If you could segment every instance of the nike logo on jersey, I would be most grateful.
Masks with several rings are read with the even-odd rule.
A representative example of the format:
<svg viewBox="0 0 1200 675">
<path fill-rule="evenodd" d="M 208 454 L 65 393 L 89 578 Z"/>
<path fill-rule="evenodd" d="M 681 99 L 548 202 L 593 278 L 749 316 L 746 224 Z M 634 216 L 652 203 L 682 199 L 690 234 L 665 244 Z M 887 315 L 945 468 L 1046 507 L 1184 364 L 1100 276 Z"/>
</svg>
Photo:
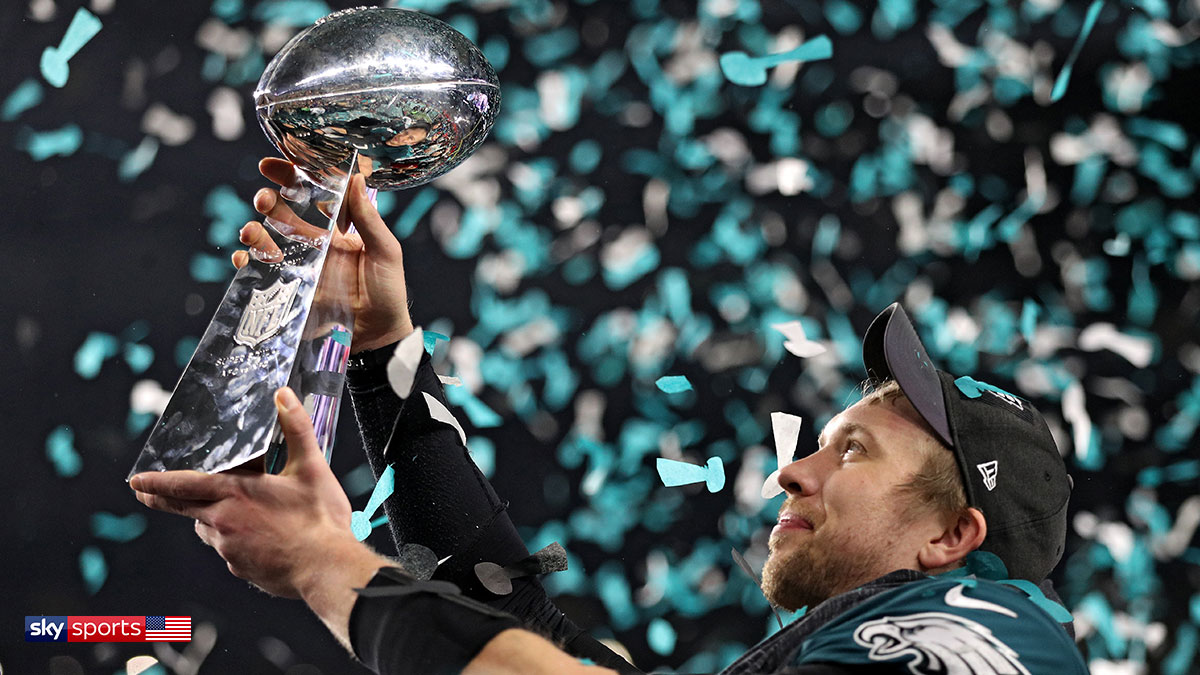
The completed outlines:
<svg viewBox="0 0 1200 675">
<path fill-rule="evenodd" d="M 1007 608 L 997 604 L 973 598 L 965 597 L 964 592 L 965 585 L 961 584 L 957 584 L 947 592 L 944 597 L 944 601 L 948 606 L 970 609 L 976 609 L 996 612 L 1013 618 L 1017 618 L 1018 614 Z"/>
</svg>

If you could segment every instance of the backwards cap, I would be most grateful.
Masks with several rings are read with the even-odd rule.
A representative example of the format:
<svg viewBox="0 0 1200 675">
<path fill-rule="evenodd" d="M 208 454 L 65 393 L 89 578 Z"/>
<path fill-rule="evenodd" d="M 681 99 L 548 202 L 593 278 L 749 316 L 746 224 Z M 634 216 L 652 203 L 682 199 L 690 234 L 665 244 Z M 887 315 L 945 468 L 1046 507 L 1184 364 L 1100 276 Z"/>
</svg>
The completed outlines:
<svg viewBox="0 0 1200 675">
<path fill-rule="evenodd" d="M 1041 582 L 1059 562 L 1064 549 L 1070 478 L 1044 419 L 1030 402 L 991 385 L 966 377 L 957 378 L 934 367 L 905 310 L 897 303 L 887 308 L 873 320 L 864 338 L 863 357 L 869 378 L 894 379 L 916 410 L 953 451 L 962 476 L 968 504 L 983 512 L 989 529 L 980 549 L 997 555 L 1005 564 L 1010 577 Z"/>
</svg>

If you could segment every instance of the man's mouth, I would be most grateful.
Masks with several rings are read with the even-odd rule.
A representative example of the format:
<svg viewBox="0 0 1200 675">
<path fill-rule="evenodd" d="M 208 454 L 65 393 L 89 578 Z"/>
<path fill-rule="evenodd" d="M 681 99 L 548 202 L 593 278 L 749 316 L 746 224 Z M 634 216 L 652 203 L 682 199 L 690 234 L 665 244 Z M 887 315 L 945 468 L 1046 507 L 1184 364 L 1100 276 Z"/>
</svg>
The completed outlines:
<svg viewBox="0 0 1200 675">
<path fill-rule="evenodd" d="M 813 525 L 810 520 L 798 514 L 792 513 L 780 513 L 777 524 L 773 530 L 773 534 L 783 531 L 798 530 L 814 530 Z"/>
</svg>

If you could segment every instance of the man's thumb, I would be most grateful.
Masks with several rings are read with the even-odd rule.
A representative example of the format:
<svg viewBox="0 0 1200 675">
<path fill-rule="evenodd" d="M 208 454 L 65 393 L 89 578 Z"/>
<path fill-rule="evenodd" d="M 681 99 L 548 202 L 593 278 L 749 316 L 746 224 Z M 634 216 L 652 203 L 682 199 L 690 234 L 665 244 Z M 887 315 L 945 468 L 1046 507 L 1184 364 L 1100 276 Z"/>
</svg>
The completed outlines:
<svg viewBox="0 0 1200 675">
<path fill-rule="evenodd" d="M 288 453 L 287 462 L 281 474 L 295 473 L 302 466 L 311 461 L 317 460 L 324 463 L 324 459 L 317 442 L 310 417 L 293 391 L 288 387 L 282 387 L 276 391 L 274 399 L 278 414 L 278 419 L 286 441 Z"/>
</svg>

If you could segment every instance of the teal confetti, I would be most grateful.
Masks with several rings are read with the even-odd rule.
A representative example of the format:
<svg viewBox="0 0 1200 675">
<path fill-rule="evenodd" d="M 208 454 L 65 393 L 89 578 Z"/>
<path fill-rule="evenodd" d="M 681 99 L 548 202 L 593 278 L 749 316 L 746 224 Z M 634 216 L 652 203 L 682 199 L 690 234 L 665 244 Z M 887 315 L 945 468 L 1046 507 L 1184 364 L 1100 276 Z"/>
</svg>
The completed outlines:
<svg viewBox="0 0 1200 675">
<path fill-rule="evenodd" d="M 174 351 L 174 361 L 176 365 L 181 368 L 185 367 L 191 359 L 199 343 L 199 338 L 192 336 L 186 336 L 177 341 Z"/>
<path fill-rule="evenodd" d="M 1041 310 L 1037 303 L 1030 299 L 1026 299 L 1023 304 L 1020 320 L 1020 330 L 1023 337 L 1027 343 L 1032 343 L 1034 336 L 1039 315 Z"/>
<path fill-rule="evenodd" d="M 969 398 L 979 398 L 983 391 L 990 391 L 994 393 L 1003 395 L 1010 398 L 1017 398 L 1008 392 L 1000 388 L 990 384 L 978 381 L 968 376 L 962 376 L 955 380 L 956 387 L 965 395 Z"/>
<path fill-rule="evenodd" d="M 746 53 L 738 51 L 728 52 L 720 56 L 719 63 L 722 71 L 730 82 L 744 86 L 757 86 L 767 83 L 767 69 L 788 61 L 816 61 L 830 58 L 832 54 L 832 43 L 826 35 L 820 35 L 787 52 L 761 57 L 751 57 Z"/>
<path fill-rule="evenodd" d="M 62 88 L 67 82 L 69 75 L 68 61 L 101 30 L 102 24 L 99 19 L 81 6 L 75 13 L 59 46 L 55 47 L 46 47 L 41 56 L 40 65 L 41 73 L 48 83 L 57 88 Z"/>
<path fill-rule="evenodd" d="M 0 107 L 0 121 L 14 121 L 21 113 L 38 105 L 44 98 L 42 86 L 34 79 L 30 78 L 24 81 L 13 90 Z"/>
<path fill-rule="evenodd" d="M 491 428 L 500 426 L 503 421 L 500 415 L 464 387 L 451 387 L 446 390 L 446 397 L 449 402 L 462 408 L 466 413 L 468 418 L 476 428 Z"/>
<path fill-rule="evenodd" d="M 647 643 L 655 653 L 664 656 L 671 654 L 674 650 L 677 638 L 676 632 L 672 625 L 664 619 L 660 617 L 650 621 L 647 627 Z"/>
<path fill-rule="evenodd" d="M 233 275 L 233 269 L 227 258 L 217 256 L 201 252 L 197 252 L 192 255 L 189 267 L 189 271 L 193 279 L 202 282 L 226 282 Z"/>
<path fill-rule="evenodd" d="M 237 194 L 232 186 L 223 184 L 213 188 L 204 199 L 204 212 L 211 220 L 207 235 L 208 242 L 217 247 L 238 245 L 239 230 L 249 221 L 257 217 L 251 206 Z"/>
<path fill-rule="evenodd" d="M 489 439 L 482 436 L 474 436 L 468 439 L 467 445 L 471 458 L 484 476 L 489 478 L 494 474 L 496 453 L 495 444 Z"/>
<path fill-rule="evenodd" d="M 126 543 L 139 537 L 146 530 L 146 519 L 141 513 L 132 513 L 125 516 L 119 516 L 106 512 L 98 512 L 91 515 L 91 533 L 98 538 L 119 543 Z"/>
<path fill-rule="evenodd" d="M 1051 102 L 1057 102 L 1062 98 L 1066 91 L 1074 63 L 1078 56 L 1084 43 L 1094 27 L 1103 5 L 1103 0 L 1093 0 L 1088 9 L 1085 20 L 1074 45 L 1056 80 L 1051 93 Z"/>
<path fill-rule="evenodd" d="M 659 390 L 669 394 L 673 394 L 693 390 L 691 383 L 686 376 L 662 376 L 655 383 Z"/>
<path fill-rule="evenodd" d="M 47 457 L 60 477 L 67 478 L 74 477 L 80 473 L 82 466 L 82 459 L 74 447 L 74 434 L 71 427 L 63 425 L 54 429 L 48 436 L 46 442 L 46 451 Z"/>
<path fill-rule="evenodd" d="M 33 132 L 27 129 L 18 134 L 17 145 L 23 149 L 36 161 L 41 161 L 56 156 L 69 156 L 78 151 L 83 144 L 84 134 L 80 127 L 74 124 L 67 124 L 59 129 L 41 132 Z"/>
<path fill-rule="evenodd" d="M 257 5 L 253 10 L 253 14 L 256 19 L 265 23 L 274 23 L 294 27 L 306 27 L 327 15 L 332 11 L 326 3 L 321 0 L 265 0 Z"/>
<path fill-rule="evenodd" d="M 1186 150 L 1188 146 L 1188 139 L 1186 131 L 1179 125 L 1175 123 L 1138 117 L 1130 119 L 1125 126 L 1130 135 L 1143 137 L 1153 140 L 1162 145 L 1173 150 L 1180 151 Z"/>
<path fill-rule="evenodd" d="M 340 481 L 345 492 L 352 498 L 361 496 L 374 488 L 376 481 L 369 464 L 364 463 L 345 474 Z"/>
<path fill-rule="evenodd" d="M 80 571 L 89 595 L 95 595 L 106 581 L 108 574 L 108 567 L 102 552 L 96 546 L 87 546 L 80 552 L 79 563 Z"/>
<path fill-rule="evenodd" d="M 364 541 L 370 534 L 373 527 L 371 519 L 376 511 L 382 506 L 384 502 L 394 492 L 394 480 L 395 470 L 392 465 L 388 465 L 381 474 L 363 511 L 353 511 L 351 518 L 351 530 L 358 541 Z"/>
<path fill-rule="evenodd" d="M 139 374 L 145 371 L 152 363 L 154 359 L 154 352 L 152 348 L 147 345 L 132 343 L 127 343 L 123 349 L 124 357 L 129 367 L 134 373 Z"/>
<path fill-rule="evenodd" d="M 439 194 L 437 188 L 427 187 L 418 191 L 398 218 L 393 230 L 398 238 L 403 239 L 411 235 L 418 223 L 438 200 Z"/>
<path fill-rule="evenodd" d="M 718 492 L 724 487 L 725 481 L 724 467 L 721 458 L 713 456 L 709 458 L 705 465 L 701 466 L 659 457 L 656 463 L 657 471 L 664 485 L 668 487 L 673 487 L 703 482 L 710 493 Z"/>
<path fill-rule="evenodd" d="M 549 67 L 561 61 L 575 52 L 579 45 L 579 34 L 576 29 L 569 27 L 563 27 L 544 34 L 534 36 L 526 40 L 524 44 L 524 53 L 528 61 L 535 66 L 542 67 Z"/>
<path fill-rule="evenodd" d="M 586 139 L 577 143 L 571 150 L 568 157 L 568 163 L 574 172 L 581 175 L 589 174 L 598 167 L 602 158 L 602 149 L 599 143 L 591 139 Z"/>
<path fill-rule="evenodd" d="M 123 182 L 130 182 L 138 177 L 153 164 L 158 152 L 159 146 L 158 140 L 147 135 L 137 147 L 125 155 L 118 164 L 118 177 Z"/>
<path fill-rule="evenodd" d="M 862 10 L 846 0 L 826 0 L 825 7 L 826 18 L 836 31 L 844 35 L 854 34 L 861 27 L 863 20 Z"/>
<path fill-rule="evenodd" d="M 118 354 L 120 347 L 118 339 L 114 336 L 99 332 L 90 332 L 74 355 L 74 369 L 79 376 L 85 379 L 94 379 L 99 372 L 104 361 Z"/>
<path fill-rule="evenodd" d="M 350 347 L 352 339 L 351 332 L 335 327 L 331 332 L 330 337 L 336 343 L 346 347 Z"/>
<path fill-rule="evenodd" d="M 422 330 L 423 340 L 423 347 L 428 354 L 433 355 L 437 342 L 442 341 L 449 341 L 449 337 L 443 334 L 437 332 L 426 330 Z"/>
</svg>

